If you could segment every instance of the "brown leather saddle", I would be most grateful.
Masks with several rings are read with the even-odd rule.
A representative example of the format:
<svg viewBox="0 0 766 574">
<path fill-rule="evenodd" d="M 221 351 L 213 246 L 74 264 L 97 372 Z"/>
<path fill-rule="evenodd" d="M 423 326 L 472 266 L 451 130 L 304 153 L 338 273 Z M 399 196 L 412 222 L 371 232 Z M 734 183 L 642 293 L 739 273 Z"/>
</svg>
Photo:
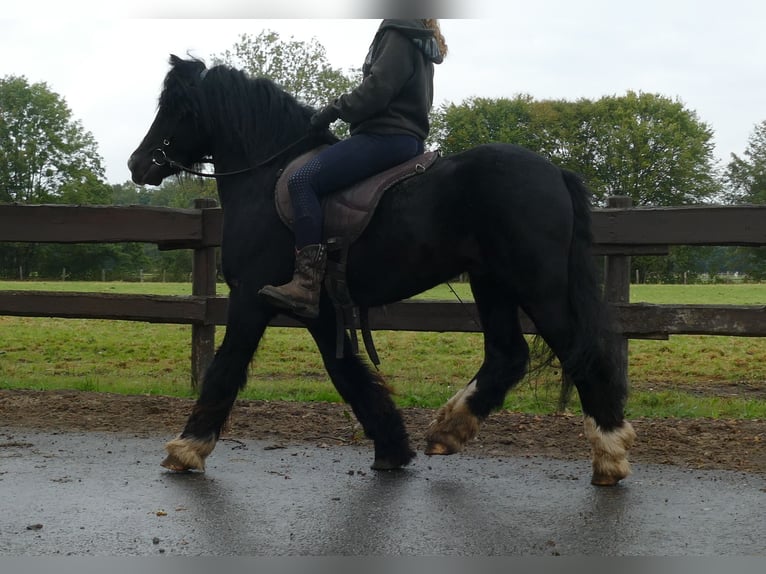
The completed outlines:
<svg viewBox="0 0 766 574">
<path fill-rule="evenodd" d="M 368 355 L 376 367 L 380 362 L 372 340 L 368 319 L 368 309 L 358 307 L 351 298 L 346 279 L 346 265 L 349 248 L 359 237 L 368 225 L 383 194 L 394 185 L 409 178 L 423 173 L 434 164 L 440 155 L 439 151 L 429 151 L 351 186 L 328 195 L 322 201 L 324 222 L 323 237 L 328 246 L 328 258 L 325 285 L 336 309 L 338 332 L 336 340 L 336 354 L 339 359 L 343 357 L 343 331 L 348 328 L 355 352 L 359 349 L 355 329 L 360 328 Z M 275 196 L 277 212 L 284 223 L 292 230 L 294 221 L 292 206 L 287 184 L 290 176 L 304 164 L 328 146 L 321 146 L 294 159 L 281 173 L 276 183 Z"/>
</svg>

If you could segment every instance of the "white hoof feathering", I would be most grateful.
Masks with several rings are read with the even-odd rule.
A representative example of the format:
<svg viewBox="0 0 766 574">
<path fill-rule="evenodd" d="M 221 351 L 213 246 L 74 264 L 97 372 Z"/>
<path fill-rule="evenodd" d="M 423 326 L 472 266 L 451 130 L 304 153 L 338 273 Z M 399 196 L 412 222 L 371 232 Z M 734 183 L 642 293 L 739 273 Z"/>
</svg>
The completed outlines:
<svg viewBox="0 0 766 574">
<path fill-rule="evenodd" d="M 614 485 L 631 473 L 630 465 L 627 459 L 627 452 L 634 442 L 636 434 L 631 424 L 625 420 L 620 427 L 607 431 L 603 431 L 592 417 L 586 417 L 584 421 L 585 433 L 591 445 L 593 457 L 592 462 L 593 473 L 591 483 L 595 485 L 604 486 Z"/>
<path fill-rule="evenodd" d="M 214 438 L 205 439 L 193 438 L 184 438 L 180 436 L 168 442 L 165 446 L 168 455 L 161 464 L 170 470 L 179 471 L 197 470 L 204 471 L 205 467 L 205 459 L 214 449 L 216 442 Z"/>
<path fill-rule="evenodd" d="M 468 399 L 476 392 L 477 381 L 473 380 L 470 384 L 456 393 L 437 413 L 436 417 L 431 423 L 426 434 L 427 443 L 426 454 L 433 455 L 445 455 L 460 452 L 465 444 L 478 434 L 480 420 L 471 411 L 467 403 Z"/>
</svg>

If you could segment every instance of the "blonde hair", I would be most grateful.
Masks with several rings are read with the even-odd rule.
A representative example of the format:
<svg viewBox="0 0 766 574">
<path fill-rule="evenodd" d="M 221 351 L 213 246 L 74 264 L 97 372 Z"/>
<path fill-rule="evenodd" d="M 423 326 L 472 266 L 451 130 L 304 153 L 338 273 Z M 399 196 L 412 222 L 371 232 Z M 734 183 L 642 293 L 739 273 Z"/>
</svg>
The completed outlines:
<svg viewBox="0 0 766 574">
<path fill-rule="evenodd" d="M 448 47 L 445 40 L 440 28 L 439 21 L 436 19 L 422 19 L 426 27 L 434 32 L 434 35 L 441 53 L 442 57 L 446 57 L 448 52 Z"/>
</svg>

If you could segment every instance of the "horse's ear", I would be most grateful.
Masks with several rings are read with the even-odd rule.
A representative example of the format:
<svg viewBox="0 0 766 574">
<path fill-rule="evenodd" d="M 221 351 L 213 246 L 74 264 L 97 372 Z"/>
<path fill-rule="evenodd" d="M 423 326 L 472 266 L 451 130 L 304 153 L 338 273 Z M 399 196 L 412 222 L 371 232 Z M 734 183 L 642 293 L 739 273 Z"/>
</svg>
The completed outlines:
<svg viewBox="0 0 766 574">
<path fill-rule="evenodd" d="M 180 63 L 183 60 L 174 54 L 170 54 L 169 62 L 171 66 L 175 66 Z"/>
</svg>

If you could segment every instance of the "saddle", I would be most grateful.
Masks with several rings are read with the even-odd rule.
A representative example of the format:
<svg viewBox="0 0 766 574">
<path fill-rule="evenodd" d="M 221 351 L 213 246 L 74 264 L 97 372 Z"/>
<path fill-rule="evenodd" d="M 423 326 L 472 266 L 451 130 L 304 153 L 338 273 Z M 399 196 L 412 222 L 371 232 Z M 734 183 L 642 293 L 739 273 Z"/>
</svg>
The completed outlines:
<svg viewBox="0 0 766 574">
<path fill-rule="evenodd" d="M 324 283 L 336 311 L 338 331 L 336 338 L 336 357 L 342 359 L 344 333 L 348 328 L 354 351 L 358 352 L 357 328 L 361 329 L 366 351 L 376 368 L 380 362 L 372 340 L 367 308 L 360 309 L 351 298 L 346 277 L 346 266 L 349 248 L 360 236 L 368 225 L 383 194 L 394 185 L 409 178 L 423 173 L 434 164 L 440 155 L 439 151 L 431 151 L 420 155 L 342 190 L 329 194 L 322 199 L 324 225 L 323 238 L 328 247 L 328 260 Z M 287 181 L 300 167 L 328 146 L 320 146 L 298 157 L 288 164 L 280 174 L 275 187 L 276 209 L 282 221 L 292 230 L 294 225 L 294 216 Z"/>
</svg>

